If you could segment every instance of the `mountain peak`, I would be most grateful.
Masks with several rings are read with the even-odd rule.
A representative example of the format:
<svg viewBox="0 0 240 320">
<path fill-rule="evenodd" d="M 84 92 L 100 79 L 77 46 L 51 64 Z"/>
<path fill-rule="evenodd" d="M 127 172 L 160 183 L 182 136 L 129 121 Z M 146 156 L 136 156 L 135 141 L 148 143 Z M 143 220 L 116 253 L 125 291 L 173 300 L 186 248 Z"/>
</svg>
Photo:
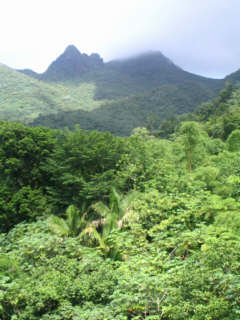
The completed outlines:
<svg viewBox="0 0 240 320">
<path fill-rule="evenodd" d="M 71 79 L 79 78 L 85 73 L 93 69 L 100 67 L 104 65 L 102 58 L 97 54 L 91 54 L 90 56 L 84 53 L 82 53 L 73 45 L 68 45 L 65 50 L 48 68 L 41 76 L 41 79 L 45 80 L 56 81 L 73 80 Z"/>
<path fill-rule="evenodd" d="M 68 45 L 65 50 L 63 54 L 64 55 L 79 55 L 77 56 L 81 55 L 80 51 L 73 45 Z"/>
<path fill-rule="evenodd" d="M 129 57 L 122 59 L 111 61 L 107 64 L 111 68 L 118 69 L 119 71 L 129 75 L 132 77 L 140 79 L 148 79 L 148 81 L 156 81 L 156 84 L 160 82 L 168 82 L 169 78 L 173 78 L 173 82 L 177 74 L 181 79 L 181 69 L 159 51 L 147 51 L 137 54 L 133 55 Z"/>
</svg>

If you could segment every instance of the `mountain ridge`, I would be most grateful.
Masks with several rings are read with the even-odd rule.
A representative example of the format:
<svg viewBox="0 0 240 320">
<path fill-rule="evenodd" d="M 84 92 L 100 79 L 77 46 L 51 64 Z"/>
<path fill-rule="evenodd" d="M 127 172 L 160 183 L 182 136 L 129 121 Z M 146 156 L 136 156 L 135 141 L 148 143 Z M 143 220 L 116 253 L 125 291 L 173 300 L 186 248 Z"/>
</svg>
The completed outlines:
<svg viewBox="0 0 240 320">
<path fill-rule="evenodd" d="M 47 125 L 61 129 L 65 126 L 73 127 L 76 123 L 85 128 L 111 132 L 122 135 L 129 134 L 135 125 L 140 126 L 146 126 L 150 117 L 158 118 L 158 124 L 173 114 L 180 114 L 193 111 L 202 103 L 214 98 L 225 85 L 225 79 L 213 79 L 193 74 L 182 69 L 159 51 L 144 52 L 127 58 L 113 60 L 105 63 L 99 54 L 88 55 L 79 51 L 75 46 L 69 45 L 57 59 L 52 62 L 44 73 L 38 74 L 28 69 L 16 71 L 20 73 L 24 73 L 26 82 L 33 78 L 37 81 L 34 86 L 41 86 L 40 94 L 32 94 L 40 100 L 40 105 L 45 105 L 39 109 L 36 102 L 36 111 L 32 103 L 32 114 L 28 113 L 27 121 L 24 117 L 24 109 L 21 118 L 27 123 Z M 47 90 L 47 98 L 43 96 L 42 91 Z M 33 89 L 29 89 L 30 94 Z M 0 118 L 2 117 L 0 108 Z M 110 125 L 111 120 L 114 125 Z M 19 108 L 23 109 L 22 104 Z M 97 107 L 99 110 L 94 111 Z M 19 95 L 15 92 L 15 96 Z"/>
<path fill-rule="evenodd" d="M 79 65 L 76 65 L 76 59 L 82 58 L 83 59 L 88 60 L 88 65 L 91 58 L 93 63 L 94 59 L 97 66 L 103 67 L 103 66 L 119 68 L 120 66 L 125 64 L 125 69 L 129 67 L 129 63 L 134 62 L 132 61 L 142 60 L 146 58 L 156 59 L 157 57 L 159 63 L 159 57 L 167 65 L 171 66 L 177 69 L 185 72 L 190 75 L 203 79 L 209 79 L 215 81 L 219 81 L 223 80 L 229 76 L 229 75 L 224 78 L 220 79 L 216 79 L 209 77 L 195 74 L 191 72 L 185 70 L 179 66 L 175 64 L 172 60 L 165 56 L 161 51 L 157 50 L 151 50 L 145 51 L 123 58 L 118 58 L 105 62 L 101 56 L 97 53 L 93 53 L 89 55 L 82 53 L 78 50 L 76 46 L 72 45 L 68 45 L 65 49 L 63 53 L 58 56 L 49 66 L 46 71 L 42 73 L 38 73 L 31 69 L 17 69 L 18 72 L 21 72 L 33 77 L 47 81 L 47 80 L 51 80 L 55 81 L 60 79 L 48 79 L 48 71 L 57 64 L 55 63 L 60 61 L 60 65 L 63 62 L 67 64 L 67 67 L 69 67 L 69 61 L 76 67 L 78 72 Z M 79 70 L 81 75 L 82 70 Z M 61 69 L 62 65 L 59 66 Z M 92 63 L 92 68 L 94 65 Z"/>
</svg>

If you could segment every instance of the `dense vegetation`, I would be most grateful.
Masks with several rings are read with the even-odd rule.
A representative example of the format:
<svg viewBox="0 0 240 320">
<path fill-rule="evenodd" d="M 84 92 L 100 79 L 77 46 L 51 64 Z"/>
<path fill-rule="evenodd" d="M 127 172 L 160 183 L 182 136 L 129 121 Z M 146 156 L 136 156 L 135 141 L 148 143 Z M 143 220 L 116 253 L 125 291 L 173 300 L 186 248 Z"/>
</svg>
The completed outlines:
<svg viewBox="0 0 240 320">
<path fill-rule="evenodd" d="M 61 111 L 50 115 L 40 116 L 30 124 L 36 126 L 42 125 L 50 128 L 59 129 L 66 127 L 73 129 L 75 124 L 79 124 L 82 129 L 89 130 L 106 131 L 123 136 L 130 135 L 133 129 L 137 127 L 148 126 L 150 130 L 158 128 L 160 123 L 171 115 L 176 115 L 196 110 L 196 106 L 202 101 L 203 91 L 205 96 L 211 96 L 208 90 L 203 88 L 199 85 L 195 85 L 192 83 L 184 83 L 177 85 L 162 85 L 161 87 L 139 93 L 129 97 L 121 98 L 115 101 L 102 103 L 100 107 L 90 111 L 79 110 L 71 111 Z"/>
<path fill-rule="evenodd" d="M 238 84 L 234 86 L 229 82 L 227 82 L 227 86 L 219 93 L 218 97 L 206 103 L 204 103 L 197 108 L 195 112 L 189 113 L 182 115 L 176 116 L 172 116 L 168 119 L 162 122 L 158 130 L 157 134 L 162 137 L 169 137 L 175 132 L 176 132 L 183 121 L 192 120 L 202 123 L 203 127 L 211 137 L 226 140 L 229 135 L 232 131 L 236 129 L 240 129 L 239 109 L 240 103 L 240 90 Z"/>
<path fill-rule="evenodd" d="M 240 184 L 240 152 L 239 91 L 228 87 L 217 98 L 201 108 L 192 118 L 197 117 L 197 121 L 178 121 L 169 140 L 154 137 L 144 128 L 137 128 L 130 137 L 124 138 L 93 131 L 87 132 L 76 127 L 74 131 L 57 131 L 40 127 L 30 128 L 16 123 L 0 122 L 0 163 L 1 167 L 0 208 L 1 229 L 0 240 L 0 312 L 2 320 L 51 320 L 114 320 L 146 319 L 151 320 L 207 320 L 235 320 L 239 318 L 240 224 L 239 208 Z M 220 130 L 222 124 L 227 124 L 226 129 Z"/>
</svg>

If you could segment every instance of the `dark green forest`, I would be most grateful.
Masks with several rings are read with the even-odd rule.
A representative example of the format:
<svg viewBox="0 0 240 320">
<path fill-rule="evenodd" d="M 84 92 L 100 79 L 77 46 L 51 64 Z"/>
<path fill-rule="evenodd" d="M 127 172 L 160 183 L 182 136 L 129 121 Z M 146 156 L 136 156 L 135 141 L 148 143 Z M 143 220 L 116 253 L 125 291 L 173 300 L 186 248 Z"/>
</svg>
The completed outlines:
<svg viewBox="0 0 240 320">
<path fill-rule="evenodd" d="M 107 101 L 97 108 L 90 111 L 83 110 L 67 111 L 62 111 L 49 115 L 41 115 L 30 123 L 33 127 L 41 125 L 56 129 L 62 129 L 66 127 L 73 129 L 76 124 L 79 124 L 82 129 L 89 130 L 106 131 L 117 135 L 124 136 L 130 135 L 133 129 L 137 127 L 147 127 L 151 130 L 158 128 L 161 122 L 167 119 L 173 114 L 178 115 L 194 111 L 198 105 L 206 99 L 212 97 L 210 91 L 198 84 L 189 82 L 176 85 L 162 85 L 161 87 L 150 90 L 146 90 L 140 93 L 128 97 L 120 98 L 112 102 Z"/>
<path fill-rule="evenodd" d="M 4 320 L 131 320 L 187 320 L 238 320 L 240 312 L 240 290 L 239 286 L 240 254 L 240 90 L 229 85 L 214 99 L 203 104 L 195 112 L 169 118 L 157 126 L 149 120 L 149 128 L 139 127 L 134 129 L 127 138 L 104 132 L 87 131 L 76 125 L 72 131 L 27 126 L 14 122 L 0 121 L 0 132 L 0 318 Z"/>
</svg>

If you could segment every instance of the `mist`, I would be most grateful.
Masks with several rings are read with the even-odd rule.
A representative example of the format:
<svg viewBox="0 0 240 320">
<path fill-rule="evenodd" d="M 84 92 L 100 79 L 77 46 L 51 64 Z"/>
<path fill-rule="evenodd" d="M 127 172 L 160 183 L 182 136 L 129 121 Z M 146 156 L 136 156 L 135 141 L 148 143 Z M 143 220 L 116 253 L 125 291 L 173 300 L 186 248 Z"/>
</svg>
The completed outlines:
<svg viewBox="0 0 240 320">
<path fill-rule="evenodd" d="M 1 40 L 0 62 L 14 68 L 30 68 L 38 72 L 43 72 L 56 57 L 63 52 L 67 45 L 73 44 L 82 52 L 88 53 L 97 52 L 103 57 L 104 61 L 126 57 L 150 50 L 160 51 L 177 65 L 187 71 L 214 78 L 222 78 L 228 74 L 240 68 L 240 52 L 239 37 L 240 21 L 239 17 L 240 5 L 239 0 L 203 0 L 199 2 L 192 0 L 142 0 L 120 1 L 106 0 L 98 1 L 91 0 L 87 3 L 84 1 L 64 0 L 60 2 L 55 0 L 36 2 L 28 0 L 16 1 L 10 0 L 1 4 L 0 23 Z"/>
</svg>

